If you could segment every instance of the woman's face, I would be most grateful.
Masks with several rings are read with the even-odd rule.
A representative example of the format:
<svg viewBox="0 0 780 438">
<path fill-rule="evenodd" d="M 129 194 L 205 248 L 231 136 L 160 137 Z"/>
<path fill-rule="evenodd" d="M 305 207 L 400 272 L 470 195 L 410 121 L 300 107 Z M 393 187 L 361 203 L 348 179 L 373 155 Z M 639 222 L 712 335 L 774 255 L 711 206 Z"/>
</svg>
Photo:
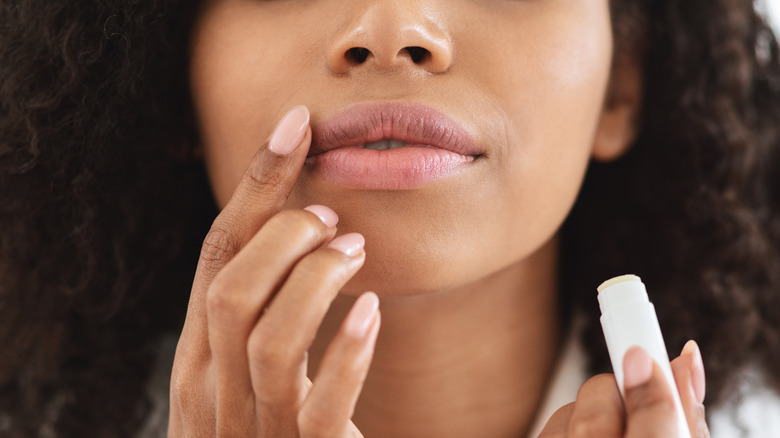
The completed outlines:
<svg viewBox="0 0 780 438">
<path fill-rule="evenodd" d="M 501 269 L 529 260 L 552 240 L 576 198 L 586 167 L 604 134 L 602 117 L 612 58 L 612 34 L 607 0 L 276 0 L 213 0 L 203 7 L 192 41 L 192 90 L 200 124 L 206 163 L 217 202 L 224 207 L 256 150 L 261 147 L 285 112 L 299 104 L 309 107 L 315 140 L 322 122 L 351 104 L 418 103 L 444 113 L 475 141 L 479 156 L 446 175 L 394 189 L 369 182 L 356 186 L 328 175 L 321 165 L 306 163 L 288 202 L 290 209 L 323 203 L 340 214 L 339 232 L 360 232 L 366 237 L 366 264 L 349 286 L 347 292 L 369 290 L 387 294 L 410 294 L 444 289 L 475 281 Z"/>
</svg>

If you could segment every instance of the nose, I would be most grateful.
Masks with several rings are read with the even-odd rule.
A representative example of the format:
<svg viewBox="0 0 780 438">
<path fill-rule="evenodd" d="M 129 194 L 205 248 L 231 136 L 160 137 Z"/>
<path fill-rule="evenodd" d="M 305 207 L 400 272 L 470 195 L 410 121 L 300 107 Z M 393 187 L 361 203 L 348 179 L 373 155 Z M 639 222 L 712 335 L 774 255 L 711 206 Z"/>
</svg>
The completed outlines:
<svg viewBox="0 0 780 438">
<path fill-rule="evenodd" d="M 328 47 L 327 59 L 330 68 L 334 73 L 343 74 L 358 68 L 372 64 L 381 69 L 395 69 L 404 66 L 421 69 L 430 73 L 442 73 L 448 70 L 453 61 L 453 47 L 449 35 L 426 12 L 425 8 L 417 6 L 412 2 L 380 0 L 352 16 L 341 30 L 334 36 Z"/>
</svg>

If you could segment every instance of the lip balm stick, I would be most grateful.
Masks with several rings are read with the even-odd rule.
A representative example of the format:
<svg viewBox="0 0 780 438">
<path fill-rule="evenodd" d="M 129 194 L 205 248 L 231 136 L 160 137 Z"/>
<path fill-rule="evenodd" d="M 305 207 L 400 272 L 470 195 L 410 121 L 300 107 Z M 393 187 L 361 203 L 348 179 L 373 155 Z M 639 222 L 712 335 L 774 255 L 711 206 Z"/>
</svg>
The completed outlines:
<svg viewBox="0 0 780 438">
<path fill-rule="evenodd" d="M 623 361 L 626 351 L 633 346 L 641 346 L 660 367 L 672 393 L 677 413 L 678 438 L 691 438 L 678 391 L 674 379 L 669 360 L 653 304 L 649 301 L 645 286 L 637 275 L 623 275 L 606 281 L 598 287 L 598 300 L 602 315 L 600 319 L 614 372 L 621 395 L 625 398 L 624 388 Z"/>
</svg>

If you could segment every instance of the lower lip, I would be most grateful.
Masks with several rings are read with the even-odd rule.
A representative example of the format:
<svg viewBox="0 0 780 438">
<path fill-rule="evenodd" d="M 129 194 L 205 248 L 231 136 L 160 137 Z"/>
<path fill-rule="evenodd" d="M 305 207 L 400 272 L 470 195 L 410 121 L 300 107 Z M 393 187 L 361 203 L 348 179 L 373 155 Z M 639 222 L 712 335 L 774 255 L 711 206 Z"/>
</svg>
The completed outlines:
<svg viewBox="0 0 780 438">
<path fill-rule="evenodd" d="M 307 164 L 325 180 L 352 188 L 371 190 L 402 190 L 416 188 L 429 183 L 449 178 L 462 172 L 468 165 L 474 161 L 476 157 L 463 155 L 437 148 L 412 145 L 383 151 L 353 147 L 339 148 L 307 158 Z"/>
</svg>

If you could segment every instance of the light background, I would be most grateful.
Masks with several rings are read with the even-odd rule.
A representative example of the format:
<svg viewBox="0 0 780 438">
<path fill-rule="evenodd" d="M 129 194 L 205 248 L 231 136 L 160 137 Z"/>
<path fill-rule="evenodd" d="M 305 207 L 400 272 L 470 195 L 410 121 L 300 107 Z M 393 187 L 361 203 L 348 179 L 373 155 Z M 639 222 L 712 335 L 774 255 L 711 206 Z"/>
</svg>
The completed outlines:
<svg viewBox="0 0 780 438">
<path fill-rule="evenodd" d="M 760 4 L 763 3 L 763 8 L 773 25 L 774 29 L 776 33 L 780 33 L 780 0 L 760 0 L 756 3 Z"/>
</svg>

